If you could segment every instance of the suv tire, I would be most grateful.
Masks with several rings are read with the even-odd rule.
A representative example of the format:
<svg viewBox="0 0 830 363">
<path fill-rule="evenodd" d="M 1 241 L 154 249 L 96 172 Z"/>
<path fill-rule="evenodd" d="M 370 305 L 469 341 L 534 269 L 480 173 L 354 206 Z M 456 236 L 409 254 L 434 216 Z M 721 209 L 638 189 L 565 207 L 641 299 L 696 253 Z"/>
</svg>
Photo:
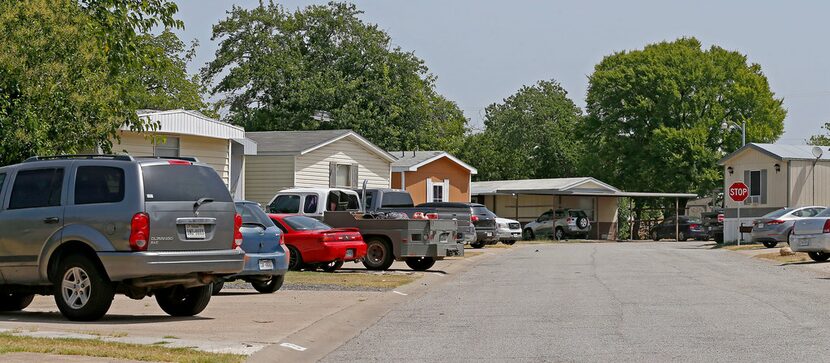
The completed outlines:
<svg viewBox="0 0 830 363">
<path fill-rule="evenodd" d="M 405 262 L 412 270 L 417 271 L 425 271 L 432 267 L 435 263 L 435 259 L 431 257 L 407 257 Z"/>
<path fill-rule="evenodd" d="M 19 311 L 24 309 L 32 303 L 34 296 L 33 294 L 5 293 L 0 296 L 0 311 L 4 312 L 15 311 Z"/>
<path fill-rule="evenodd" d="M 470 244 L 470 246 L 476 249 L 479 249 L 484 247 L 485 246 L 485 242 L 483 241 L 478 241 Z"/>
<path fill-rule="evenodd" d="M 262 281 L 250 281 L 255 290 L 256 290 L 260 293 L 267 294 L 273 293 L 280 289 L 284 282 L 284 275 L 277 276 L 271 276 L 270 280 Z"/>
<path fill-rule="evenodd" d="M 829 257 L 830 259 L 830 254 L 823 252 L 808 252 L 809 257 L 813 260 L 817 262 L 824 262 L 828 260 Z"/>
<path fill-rule="evenodd" d="M 774 248 L 779 243 L 776 241 L 764 241 L 763 244 L 766 248 Z"/>
<path fill-rule="evenodd" d="M 221 280 L 220 280 L 211 284 L 212 288 L 212 295 L 218 295 L 219 293 L 222 289 L 224 285 L 225 281 Z"/>
<path fill-rule="evenodd" d="M 104 316 L 112 304 L 115 291 L 114 286 L 100 269 L 98 265 L 85 256 L 72 254 L 60 261 L 57 272 L 54 277 L 53 295 L 58 308 L 67 319 L 74 321 L 91 321 L 96 320 Z"/>
<path fill-rule="evenodd" d="M 378 237 L 373 237 L 366 240 L 367 252 L 363 260 L 363 265 L 370 270 L 387 270 L 392 264 L 394 260 L 391 245 L 384 240 Z"/>
<path fill-rule="evenodd" d="M 187 288 L 179 286 L 161 289 L 155 293 L 155 297 L 161 309 L 171 316 L 193 316 L 202 312 L 206 307 L 210 300 L 212 293 L 212 286 L 210 284 L 199 287 Z"/>
<path fill-rule="evenodd" d="M 530 228 L 526 228 L 523 233 L 523 238 L 526 240 L 533 240 L 535 239 L 535 235 L 532 229 Z"/>
</svg>

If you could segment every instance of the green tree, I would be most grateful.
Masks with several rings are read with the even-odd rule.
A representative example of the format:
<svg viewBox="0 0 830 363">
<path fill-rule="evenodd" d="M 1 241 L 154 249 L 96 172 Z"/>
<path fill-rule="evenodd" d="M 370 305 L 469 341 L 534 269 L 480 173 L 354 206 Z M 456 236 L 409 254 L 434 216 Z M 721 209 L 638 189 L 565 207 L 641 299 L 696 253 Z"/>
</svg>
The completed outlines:
<svg viewBox="0 0 830 363">
<path fill-rule="evenodd" d="M 111 149 L 111 141 L 125 123 L 135 130 L 142 131 L 151 126 L 139 120 L 135 112 L 137 108 L 158 105 L 148 88 L 155 84 L 145 84 L 145 75 L 157 70 L 159 65 L 171 60 L 159 59 L 165 52 L 140 39 L 154 25 L 175 26 L 180 24 L 171 18 L 176 6 L 167 0 L 88 0 L 79 2 L 70 0 L 29 0 L 20 2 L 0 1 L 0 74 L 0 163 L 7 164 L 17 162 L 31 155 L 74 153 L 101 146 L 106 150 Z"/>
<path fill-rule="evenodd" d="M 568 98 L 567 93 L 556 81 L 539 81 L 531 86 L 525 86 L 501 103 L 496 103 L 487 107 L 485 113 L 485 132 L 471 135 L 462 156 L 479 169 L 478 178 L 482 180 L 567 177 L 577 175 L 580 170 L 580 163 L 585 149 L 576 134 L 582 122 L 582 111 Z"/>
<path fill-rule="evenodd" d="M 668 192 L 705 192 L 721 184 L 721 172 L 716 163 L 721 156 L 740 147 L 740 133 L 721 130 L 722 122 L 746 122 L 748 142 L 772 142 L 782 134 L 786 112 L 780 98 L 776 98 L 758 64 L 749 64 L 745 55 L 714 46 L 705 51 L 695 38 L 682 38 L 675 41 L 652 44 L 641 50 L 615 53 L 604 58 L 590 77 L 586 103 L 588 116 L 583 132 L 586 143 L 591 145 L 593 160 L 585 164 L 592 165 L 593 174 L 614 185 L 629 190 Z M 643 208 L 643 201 L 638 199 L 636 208 Z"/>
<path fill-rule="evenodd" d="M 822 126 L 826 133 L 824 134 L 819 134 L 811 136 L 807 144 L 813 145 L 822 146 L 830 146 L 830 121 Z"/>
<path fill-rule="evenodd" d="M 249 10 L 234 6 L 228 16 L 213 27 L 213 40 L 221 39 L 215 58 L 202 71 L 203 78 L 212 83 L 211 93 L 223 96 L 220 106 L 228 110 L 227 121 L 244 127 L 248 130 L 305 130 L 346 128 L 355 130 L 387 150 L 414 149 L 452 149 L 460 146 L 465 130 L 466 120 L 456 105 L 435 92 L 435 80 L 421 59 L 392 45 L 389 36 L 376 25 L 366 23 L 359 19 L 361 12 L 353 5 L 333 2 L 326 5 L 314 5 L 290 13 L 272 1 Z"/>
</svg>

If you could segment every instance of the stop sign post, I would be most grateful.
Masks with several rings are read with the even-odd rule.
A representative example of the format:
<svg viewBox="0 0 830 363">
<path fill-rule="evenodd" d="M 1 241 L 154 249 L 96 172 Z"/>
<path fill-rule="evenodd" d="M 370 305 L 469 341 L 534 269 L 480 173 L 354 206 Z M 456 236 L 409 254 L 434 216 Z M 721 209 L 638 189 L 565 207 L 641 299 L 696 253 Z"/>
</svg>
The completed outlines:
<svg viewBox="0 0 830 363">
<path fill-rule="evenodd" d="M 749 190 L 746 184 L 740 181 L 733 183 L 728 189 L 728 193 L 730 198 L 734 201 L 740 203 L 744 202 L 748 198 L 749 194 Z M 739 223 L 740 221 L 740 204 L 738 204 L 737 211 L 737 216 Z M 739 234 L 738 245 L 740 245 L 742 238 L 742 232 L 740 232 L 740 226 L 739 228 Z M 742 228 L 742 223 L 739 224 Z"/>
</svg>

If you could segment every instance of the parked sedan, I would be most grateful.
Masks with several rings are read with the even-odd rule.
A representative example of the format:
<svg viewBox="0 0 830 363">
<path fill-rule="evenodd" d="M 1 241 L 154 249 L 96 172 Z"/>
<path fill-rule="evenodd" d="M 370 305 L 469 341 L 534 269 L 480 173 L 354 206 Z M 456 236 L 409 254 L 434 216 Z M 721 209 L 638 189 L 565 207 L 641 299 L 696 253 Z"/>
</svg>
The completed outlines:
<svg viewBox="0 0 830 363">
<path fill-rule="evenodd" d="M 237 211 L 237 222 L 240 226 L 239 230 L 242 240 L 241 248 L 245 251 L 245 264 L 243 269 L 240 273 L 226 277 L 213 285 L 213 295 L 218 294 L 226 281 L 243 280 L 250 283 L 259 293 L 272 293 L 276 291 L 283 285 L 285 274 L 288 268 L 289 257 L 286 251 L 282 233 L 263 211 L 257 202 L 239 201 L 234 203 Z"/>
<path fill-rule="evenodd" d="M 649 234 L 654 241 L 658 241 L 664 238 L 675 238 L 679 241 L 685 241 L 689 239 L 708 240 L 709 236 L 708 231 L 704 228 L 700 219 L 687 216 L 678 216 L 679 228 L 676 227 L 675 218 L 671 217 L 666 218 L 661 222 L 650 229 Z"/>
<path fill-rule="evenodd" d="M 758 242 L 763 243 L 766 248 L 774 248 L 780 242 L 789 242 L 791 232 L 796 219 L 813 217 L 825 210 L 827 207 L 817 206 L 807 206 L 809 207 L 791 208 L 783 208 L 769 213 L 754 221 L 751 236 L 753 242 Z"/>
<path fill-rule="evenodd" d="M 333 272 L 341 267 L 347 261 L 360 262 L 366 255 L 367 247 L 358 229 L 354 228 L 333 228 L 316 219 L 299 215 L 269 214 L 270 219 L 283 231 L 290 254 L 289 269 L 293 270 L 322 268 L 325 272 Z"/>
<path fill-rule="evenodd" d="M 830 256 L 830 209 L 826 209 L 814 217 L 801 218 L 795 221 L 790 238 L 790 247 L 795 252 L 807 252 L 810 258 L 818 262 L 827 261 Z"/>
<path fill-rule="evenodd" d="M 504 244 L 509 245 L 513 245 L 518 240 L 522 238 L 522 232 L 521 225 L 518 221 L 504 218 L 496 218 L 496 235 L 500 241 Z"/>
</svg>

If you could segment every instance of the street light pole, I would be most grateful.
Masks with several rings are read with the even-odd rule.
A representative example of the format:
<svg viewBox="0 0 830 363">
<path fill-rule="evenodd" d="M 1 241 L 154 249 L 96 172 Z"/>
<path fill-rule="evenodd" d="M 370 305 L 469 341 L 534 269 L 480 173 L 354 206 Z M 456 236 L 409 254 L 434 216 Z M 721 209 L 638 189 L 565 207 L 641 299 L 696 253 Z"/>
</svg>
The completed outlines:
<svg viewBox="0 0 830 363">
<path fill-rule="evenodd" d="M 746 144 L 746 123 L 745 118 L 743 121 L 742 119 L 742 124 L 741 128 L 742 134 L 742 146 L 745 146 Z"/>
<path fill-rule="evenodd" d="M 742 119 L 742 124 L 740 125 L 733 121 L 723 121 L 720 127 L 724 130 L 728 130 L 732 129 L 732 127 L 741 129 L 742 142 L 742 146 L 746 146 L 746 123 L 745 118 L 743 121 Z"/>
</svg>

